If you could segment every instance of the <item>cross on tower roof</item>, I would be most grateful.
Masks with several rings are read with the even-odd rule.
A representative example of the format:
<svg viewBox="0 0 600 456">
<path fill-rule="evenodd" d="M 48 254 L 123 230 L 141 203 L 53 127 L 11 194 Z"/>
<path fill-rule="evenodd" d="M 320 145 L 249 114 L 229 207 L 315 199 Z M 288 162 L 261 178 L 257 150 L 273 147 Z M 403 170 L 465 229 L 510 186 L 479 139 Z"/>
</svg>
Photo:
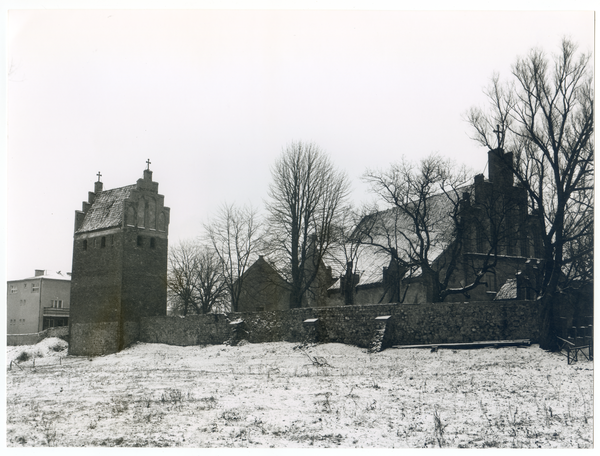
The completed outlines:
<svg viewBox="0 0 600 456">
<path fill-rule="evenodd" d="M 498 143 L 497 148 L 500 148 L 501 146 L 501 136 L 503 132 L 504 131 L 500 129 L 500 125 L 498 123 L 497 126 L 496 130 L 493 130 L 493 133 L 496 133 Z"/>
<path fill-rule="evenodd" d="M 100 182 L 100 180 L 101 176 L 102 176 L 100 172 L 97 173 L 98 178 L 98 182 Z"/>
<path fill-rule="evenodd" d="M 150 159 L 149 158 L 146 162 L 148 166 L 147 165 L 147 170 L 149 170 L 149 167 L 151 163 Z"/>
</svg>

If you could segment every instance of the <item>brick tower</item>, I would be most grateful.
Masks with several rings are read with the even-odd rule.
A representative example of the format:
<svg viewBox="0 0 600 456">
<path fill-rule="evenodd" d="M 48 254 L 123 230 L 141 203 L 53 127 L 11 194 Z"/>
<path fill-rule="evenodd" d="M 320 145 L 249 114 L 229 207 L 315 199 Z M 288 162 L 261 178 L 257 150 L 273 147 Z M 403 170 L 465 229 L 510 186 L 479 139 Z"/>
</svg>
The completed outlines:
<svg viewBox="0 0 600 456">
<path fill-rule="evenodd" d="M 70 354 L 90 356 L 114 353 L 138 340 L 140 317 L 166 315 L 166 283 L 168 251 L 168 230 L 170 209 L 164 206 L 164 196 L 158 194 L 158 183 L 153 182 L 148 160 L 148 167 L 136 184 L 104 191 L 100 173 L 93 192 L 89 192 L 87 202 L 83 202 L 82 211 L 76 211 L 73 254 L 70 319 Z"/>
</svg>

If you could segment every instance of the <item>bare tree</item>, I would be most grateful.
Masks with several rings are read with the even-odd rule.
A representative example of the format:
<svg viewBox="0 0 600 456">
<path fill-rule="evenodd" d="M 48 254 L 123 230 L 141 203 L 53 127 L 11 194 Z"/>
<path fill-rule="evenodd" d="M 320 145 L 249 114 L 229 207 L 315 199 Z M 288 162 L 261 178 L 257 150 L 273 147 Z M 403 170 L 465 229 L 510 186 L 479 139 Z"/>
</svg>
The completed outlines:
<svg viewBox="0 0 600 456">
<path fill-rule="evenodd" d="M 485 92 L 489 99 L 489 109 L 473 108 L 467 113 L 467 120 L 473 128 L 475 140 L 491 150 L 496 146 L 512 151 L 516 158 L 513 172 L 517 180 L 527 191 L 532 212 L 539 214 L 543 243 L 545 265 L 539 293 L 543 295 L 556 293 L 559 289 L 574 284 L 569 279 L 576 278 L 578 283 L 591 280 L 593 261 L 593 159 L 594 152 L 593 131 L 594 105 L 593 77 L 589 54 L 577 54 L 577 46 L 567 39 L 563 39 L 559 53 L 549 59 L 542 50 L 532 49 L 526 57 L 518 58 L 512 69 L 512 80 L 503 84 L 496 74 Z"/>
<path fill-rule="evenodd" d="M 322 261 L 334 239 L 332 227 L 348 193 L 348 184 L 347 177 L 336 169 L 322 150 L 314 143 L 292 142 L 284 150 L 272 169 L 272 183 L 269 190 L 270 200 L 267 205 L 269 216 L 269 247 L 273 255 L 281 259 L 283 264 L 282 271 L 290 287 L 290 308 L 297 308 L 302 306 L 303 299 L 319 275 Z"/>
<path fill-rule="evenodd" d="M 222 269 L 219 258 L 211 248 L 189 241 L 183 241 L 169 251 L 169 267 L 167 283 L 170 306 L 173 312 L 183 315 L 196 314 L 206 314 L 217 310 L 224 311 L 223 304 L 227 290 L 221 273 Z"/>
<path fill-rule="evenodd" d="M 397 275 L 389 283 L 397 288 L 389 290 L 390 299 L 401 301 L 400 280 L 405 273 L 419 270 L 432 301 L 442 301 L 452 294 L 467 294 L 472 290 L 481 285 L 486 274 L 495 270 L 499 249 L 507 243 L 514 229 L 515 220 L 506 220 L 517 206 L 517 202 L 490 192 L 489 197 L 480 199 L 475 207 L 471 207 L 471 197 L 468 191 L 469 174 L 464 167 L 458 168 L 450 161 L 433 154 L 416 164 L 406 160 L 391 166 L 387 171 L 368 171 L 363 178 L 371 184 L 372 191 L 391 209 L 384 211 L 376 211 L 362 221 L 354 236 L 357 242 L 374 247 L 389 256 L 391 269 L 388 273 Z M 457 273 L 460 268 L 469 268 L 468 281 L 463 280 L 457 284 Z M 470 262 L 463 261 L 466 253 L 477 253 Z M 476 244 L 473 233 L 480 233 Z"/>
<path fill-rule="evenodd" d="M 371 210 L 367 205 L 357 209 L 350 204 L 340 209 L 340 214 L 332 228 L 332 232 L 336 242 L 331 247 L 327 260 L 334 265 L 336 270 L 340 275 L 340 291 L 344 299 L 344 304 L 349 305 L 353 305 L 356 292 L 356 286 L 360 279 L 359 269 L 360 265 L 360 258 L 364 245 L 358 241 L 355 237 L 357 229 L 365 217 Z"/>
<path fill-rule="evenodd" d="M 233 311 L 238 311 L 238 305 L 244 281 L 244 273 L 257 257 L 259 245 L 261 225 L 258 218 L 257 211 L 251 207 L 239 207 L 232 204 L 223 204 L 214 218 L 204 225 L 208 239 L 214 248 L 221 262 L 222 274 L 231 299 L 231 307 Z"/>
</svg>

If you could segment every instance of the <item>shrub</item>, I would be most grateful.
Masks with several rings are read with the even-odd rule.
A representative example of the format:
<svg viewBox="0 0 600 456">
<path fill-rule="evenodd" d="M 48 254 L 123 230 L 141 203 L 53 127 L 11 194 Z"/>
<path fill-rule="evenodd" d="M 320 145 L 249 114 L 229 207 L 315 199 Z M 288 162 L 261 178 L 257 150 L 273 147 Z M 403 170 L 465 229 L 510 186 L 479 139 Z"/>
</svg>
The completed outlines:
<svg viewBox="0 0 600 456">
<path fill-rule="evenodd" d="M 66 348 L 63 344 L 57 343 L 49 347 L 49 349 L 55 352 L 59 352 L 64 350 Z"/>
<path fill-rule="evenodd" d="M 24 362 L 30 359 L 30 357 L 31 357 L 29 353 L 25 351 L 23 351 L 16 357 L 16 361 L 20 362 Z"/>
</svg>

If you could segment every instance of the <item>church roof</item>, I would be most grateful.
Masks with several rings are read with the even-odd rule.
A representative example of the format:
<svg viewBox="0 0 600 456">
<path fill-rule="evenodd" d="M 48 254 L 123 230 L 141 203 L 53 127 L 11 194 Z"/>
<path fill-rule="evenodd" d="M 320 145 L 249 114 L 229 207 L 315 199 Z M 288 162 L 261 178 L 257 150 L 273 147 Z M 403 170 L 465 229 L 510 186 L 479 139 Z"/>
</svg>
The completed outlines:
<svg viewBox="0 0 600 456">
<path fill-rule="evenodd" d="M 417 244 L 417 237 L 414 231 L 414 225 L 409 216 L 398 208 L 392 208 L 387 210 L 376 212 L 365 216 L 361 221 L 353 234 L 354 238 L 362 244 L 355 266 L 359 276 L 358 286 L 378 283 L 383 281 L 383 268 L 388 267 L 390 263 L 391 257 L 389 250 L 395 248 L 400 258 L 408 261 L 411 253 L 411 242 Z M 429 198 L 428 224 L 430 228 L 431 243 L 428 257 L 432 262 L 441 255 L 454 239 L 454 227 L 450 219 L 450 215 L 454 209 L 456 202 L 451 201 L 445 194 L 438 194 Z M 422 271 L 417 267 L 410 267 L 403 278 L 419 277 Z M 339 282 L 335 282 L 331 289 L 339 288 Z M 469 190 L 468 186 L 460 190 Z"/>
<path fill-rule="evenodd" d="M 85 217 L 80 227 L 75 233 L 80 233 L 121 226 L 123 218 L 124 202 L 130 195 L 132 190 L 136 188 L 136 184 L 128 186 L 102 191 L 96 197 L 93 203 L 86 213 Z"/>
</svg>

